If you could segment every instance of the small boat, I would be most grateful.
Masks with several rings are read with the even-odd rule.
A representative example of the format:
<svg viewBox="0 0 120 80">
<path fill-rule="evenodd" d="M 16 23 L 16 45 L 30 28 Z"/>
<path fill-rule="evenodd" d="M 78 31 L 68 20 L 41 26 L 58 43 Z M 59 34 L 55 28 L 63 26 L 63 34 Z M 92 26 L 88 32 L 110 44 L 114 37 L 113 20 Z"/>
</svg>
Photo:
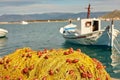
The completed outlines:
<svg viewBox="0 0 120 80">
<path fill-rule="evenodd" d="M 87 18 L 85 19 L 80 19 L 80 25 L 76 25 L 71 23 L 71 20 L 69 24 L 61 28 L 60 27 L 60 32 L 62 35 L 66 40 L 66 41 L 78 44 L 89 45 L 104 45 L 112 47 L 113 45 L 114 40 L 118 35 L 120 33 L 119 30 L 115 29 L 114 27 L 113 20 L 110 26 L 109 25 L 104 28 L 106 29 L 101 29 L 101 20 L 97 18 L 98 19 L 94 18 L 89 18 L 90 14 L 90 4 L 88 7 L 88 11 Z"/>
<path fill-rule="evenodd" d="M 21 24 L 26 25 L 29 23 L 25 21 L 22 21 Z"/>
<path fill-rule="evenodd" d="M 6 37 L 6 36 L 8 32 L 7 30 L 0 28 L 0 38 Z"/>
</svg>

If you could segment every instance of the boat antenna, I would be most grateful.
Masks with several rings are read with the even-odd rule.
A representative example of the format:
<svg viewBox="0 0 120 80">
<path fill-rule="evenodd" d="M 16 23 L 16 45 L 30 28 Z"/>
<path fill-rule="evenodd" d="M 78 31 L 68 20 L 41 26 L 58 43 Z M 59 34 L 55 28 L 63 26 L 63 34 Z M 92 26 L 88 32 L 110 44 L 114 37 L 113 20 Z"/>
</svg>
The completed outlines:
<svg viewBox="0 0 120 80">
<path fill-rule="evenodd" d="M 91 9 L 90 11 L 91 7 L 91 6 L 90 3 L 86 9 L 87 9 L 87 18 L 90 18 Z"/>
</svg>

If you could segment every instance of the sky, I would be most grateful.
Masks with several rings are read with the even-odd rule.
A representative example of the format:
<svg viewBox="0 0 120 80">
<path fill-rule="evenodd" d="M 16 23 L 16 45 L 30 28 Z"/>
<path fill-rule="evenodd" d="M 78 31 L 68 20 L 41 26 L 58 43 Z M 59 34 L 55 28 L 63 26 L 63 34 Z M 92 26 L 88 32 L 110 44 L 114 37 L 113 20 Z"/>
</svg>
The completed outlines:
<svg viewBox="0 0 120 80">
<path fill-rule="evenodd" d="M 92 12 L 96 12 L 100 11 L 98 12 L 107 11 L 112 11 L 118 9 L 116 10 L 120 10 L 119 7 L 120 9 L 120 0 L 0 0 L 0 15 L 5 14 L 24 14 L 22 15 L 27 14 L 34 14 L 49 13 L 57 12 L 66 13 L 75 13 L 84 12 L 88 11 L 86 9 L 89 3 L 90 4 L 91 4 L 92 9 L 91 10 Z"/>
</svg>

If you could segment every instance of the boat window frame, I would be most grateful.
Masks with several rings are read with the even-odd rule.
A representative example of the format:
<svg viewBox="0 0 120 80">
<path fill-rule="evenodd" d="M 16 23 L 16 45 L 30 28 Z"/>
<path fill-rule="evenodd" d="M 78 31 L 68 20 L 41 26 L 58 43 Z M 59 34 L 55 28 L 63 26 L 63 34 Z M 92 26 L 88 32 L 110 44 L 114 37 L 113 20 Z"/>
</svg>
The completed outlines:
<svg viewBox="0 0 120 80">
<path fill-rule="evenodd" d="M 99 29 L 99 21 L 98 20 L 94 20 L 93 23 L 93 31 L 98 31 Z"/>
<path fill-rule="evenodd" d="M 85 26 L 88 27 L 89 27 L 93 24 L 92 23 L 91 21 L 87 21 L 86 23 L 85 21 Z"/>
</svg>

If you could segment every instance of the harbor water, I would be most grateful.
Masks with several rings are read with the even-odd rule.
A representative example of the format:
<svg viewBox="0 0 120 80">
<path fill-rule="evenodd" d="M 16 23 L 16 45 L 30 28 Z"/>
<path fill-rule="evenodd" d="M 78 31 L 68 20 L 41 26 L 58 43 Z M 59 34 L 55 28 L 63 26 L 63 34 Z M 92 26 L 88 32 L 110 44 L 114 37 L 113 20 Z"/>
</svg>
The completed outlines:
<svg viewBox="0 0 120 80">
<path fill-rule="evenodd" d="M 118 50 L 115 50 L 117 49 L 113 47 L 112 51 L 109 47 L 103 46 L 90 46 L 80 45 L 68 43 L 65 40 L 59 32 L 60 27 L 62 27 L 68 24 L 68 22 L 39 22 L 37 23 L 30 23 L 26 25 L 18 24 L 0 24 L 0 28 L 3 28 L 8 30 L 8 32 L 7 37 L 3 38 L 0 38 L 0 57 L 2 57 L 13 52 L 16 49 L 25 47 L 29 47 L 33 49 L 34 50 L 41 50 L 45 48 L 49 49 L 56 48 L 54 49 L 62 48 L 66 49 L 71 47 L 75 49 L 81 49 L 81 51 L 93 58 L 96 58 L 102 62 L 106 67 L 107 72 L 112 76 L 110 77 L 120 80 L 120 51 L 119 53 L 120 47 L 120 34 L 119 34 L 114 43 L 115 47 L 117 47 Z M 116 29 L 120 30 L 120 21 L 115 21 L 114 24 Z M 110 22 L 107 21 L 103 21 L 102 24 L 102 28 L 107 27 L 105 26 L 110 25 Z M 78 24 L 80 23 L 78 22 L 72 22 Z"/>
</svg>

